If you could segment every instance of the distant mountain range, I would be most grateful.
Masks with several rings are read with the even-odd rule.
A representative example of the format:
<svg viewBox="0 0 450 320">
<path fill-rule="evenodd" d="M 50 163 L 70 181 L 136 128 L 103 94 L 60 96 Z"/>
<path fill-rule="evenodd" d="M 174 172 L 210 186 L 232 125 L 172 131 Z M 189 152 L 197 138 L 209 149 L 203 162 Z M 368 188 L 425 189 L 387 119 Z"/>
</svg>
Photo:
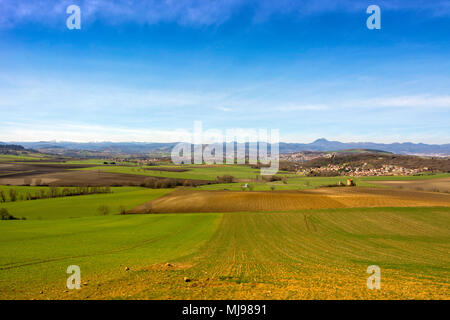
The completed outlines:
<svg viewBox="0 0 450 320">
<path fill-rule="evenodd" d="M 332 141 L 322 138 L 310 143 L 280 143 L 280 153 L 290 153 L 304 151 L 336 151 L 352 149 L 369 149 L 380 150 L 400 154 L 426 155 L 443 156 L 450 156 L 450 144 L 442 144 L 442 145 L 418 143 L 397 143 L 387 144 L 367 142 L 357 142 L 345 143 L 337 141 Z M 59 149 L 72 150 L 83 150 L 92 152 L 134 154 L 146 154 L 151 153 L 168 154 L 177 143 L 154 143 L 132 142 L 122 142 L 118 143 L 110 142 L 91 142 L 87 143 L 43 141 L 41 142 L 10 142 L 22 146 L 29 149 L 33 149 L 43 151 L 55 151 Z"/>
<path fill-rule="evenodd" d="M 332 141 L 322 138 L 308 144 L 290 143 L 280 143 L 280 153 L 286 153 L 302 151 L 336 151 L 350 149 L 372 149 L 390 152 L 397 154 L 429 155 L 450 156 L 450 144 L 442 144 L 442 145 L 418 143 L 412 143 L 408 142 L 404 143 L 395 143 L 387 144 L 367 142 L 357 142 L 345 143 L 337 141 Z"/>
</svg>

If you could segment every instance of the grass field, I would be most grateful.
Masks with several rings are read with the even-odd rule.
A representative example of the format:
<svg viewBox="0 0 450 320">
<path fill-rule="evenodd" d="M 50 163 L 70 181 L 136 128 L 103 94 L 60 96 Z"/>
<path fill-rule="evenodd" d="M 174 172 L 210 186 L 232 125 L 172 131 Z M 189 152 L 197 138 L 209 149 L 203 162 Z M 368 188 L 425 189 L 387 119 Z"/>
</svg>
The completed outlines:
<svg viewBox="0 0 450 320">
<path fill-rule="evenodd" d="M 178 166 L 161 165 L 157 166 L 144 167 L 134 166 L 97 166 L 75 170 L 98 170 L 115 173 L 120 173 L 144 175 L 160 177 L 184 179 L 209 180 L 215 180 L 217 176 L 230 175 L 238 179 L 257 179 L 260 175 L 260 169 L 254 169 L 249 166 L 241 165 L 184 165 Z M 289 173 L 280 171 L 277 175 L 281 177 L 288 177 L 288 184 L 296 185 L 294 187 L 300 187 L 307 183 L 307 187 L 335 183 L 339 181 L 345 181 L 348 177 L 343 176 L 333 177 L 309 177 L 299 176 L 293 173 Z M 379 176 L 359 177 L 353 178 L 361 185 L 366 186 L 370 185 L 370 181 L 410 180 L 433 179 L 450 177 L 447 172 L 442 174 L 416 176 Z M 188 171 L 180 172 L 174 172 L 166 171 L 167 168 L 185 169 Z M 254 185 L 261 187 L 268 184 L 261 182 Z M 289 188 L 289 186 L 284 186 L 284 188 Z M 159 172 L 158 168 L 162 169 Z M 76 164 L 83 164 L 81 162 Z"/>
<path fill-rule="evenodd" d="M 230 175 L 238 179 L 256 179 L 256 177 L 260 175 L 260 170 L 251 168 L 250 166 L 238 165 L 192 165 L 170 166 L 164 165 L 162 166 L 153 166 L 141 168 L 137 166 L 98 166 L 81 169 L 82 170 L 100 170 L 108 172 L 144 175 L 159 177 L 202 180 L 215 180 L 217 176 Z M 188 171 L 180 172 L 174 172 L 166 171 L 167 168 L 185 169 Z M 163 169 L 160 171 L 157 169 L 159 168 Z"/>
<path fill-rule="evenodd" d="M 361 180 L 362 179 L 343 176 L 335 177 L 308 177 L 293 175 L 281 175 L 283 176 L 287 176 L 286 183 L 282 181 L 264 182 L 248 182 L 249 185 L 253 191 L 289 190 L 306 190 L 328 185 L 336 184 L 340 182 L 346 183 L 346 179 L 352 178 L 355 182 L 357 186 L 374 187 L 380 187 L 380 185 L 373 184 L 369 181 Z M 198 190 L 225 190 L 236 191 L 243 190 L 244 183 L 214 184 L 199 186 L 194 189 Z"/>
<path fill-rule="evenodd" d="M 111 215 L 119 213 L 119 207 L 124 206 L 127 210 L 139 205 L 147 201 L 162 196 L 174 190 L 172 189 L 151 189 L 136 187 L 118 187 L 112 189 L 114 193 L 65 197 L 48 199 L 30 200 L 14 202 L 8 202 L 0 204 L 0 208 L 6 208 L 10 214 L 17 218 L 25 217 L 27 219 L 57 219 L 72 218 L 99 215 L 98 208 L 103 205 L 108 206 Z"/>
<path fill-rule="evenodd" d="M 448 299 L 450 292 L 450 208 L 433 208 L 384 208 L 307 210 L 295 212 L 182 214 L 140 215 L 97 217 L 42 221 L 9 221 L 0 223 L 0 298 L 117 299 L 334 299 Z M 78 264 L 82 271 L 83 289 L 69 292 L 65 286 L 67 265 Z M 367 275 L 366 270 L 369 265 L 378 265 L 381 269 L 381 290 L 368 290 L 366 286 Z M 192 282 L 183 282 L 184 277 L 188 277 Z"/>
<path fill-rule="evenodd" d="M 345 181 L 348 177 L 304 177 L 290 174 L 285 181 L 264 182 L 260 180 L 249 182 L 253 190 L 242 190 L 245 179 L 254 180 L 260 171 L 246 166 L 184 166 L 190 171 L 180 172 L 143 170 L 136 167 L 102 166 L 86 170 L 128 170 L 121 173 L 156 175 L 213 181 L 217 176 L 228 174 L 244 181 L 238 183 L 207 185 L 195 188 L 165 189 L 152 189 L 137 187 L 111 187 L 112 193 L 0 203 L 0 208 L 6 208 L 13 216 L 27 220 L 0 221 L 0 299 L 448 299 L 450 295 L 450 195 L 442 192 L 427 192 L 394 188 L 374 183 L 404 183 L 414 185 L 448 185 L 448 175 L 409 177 L 364 177 L 355 179 L 357 187 L 316 188 Z M 82 274 L 82 289 L 73 291 L 66 288 L 66 270 L 69 265 L 80 265 Z M 381 290 L 368 290 L 366 268 L 377 264 L 381 269 Z M 0 186 L 6 194 L 12 187 L 21 195 L 49 187 Z M 119 206 L 128 210 L 150 206 L 152 214 L 137 214 L 119 215 Z M 108 206 L 109 215 L 100 215 L 99 206 Z M 92 181 L 100 179 L 98 175 L 92 175 Z"/>
<path fill-rule="evenodd" d="M 49 160 L 52 158 L 41 154 L 34 154 L 20 155 L 16 155 L 0 154 L 0 161 L 19 161 L 38 160 Z"/>
<path fill-rule="evenodd" d="M 200 245 L 210 237 L 216 228 L 220 217 L 216 215 L 197 215 L 177 216 L 173 215 L 161 216 L 139 215 L 96 217 L 73 219 L 38 221 L 9 221 L 0 223 L 0 299 L 10 298 L 14 299 L 51 297 L 64 298 L 71 297 L 65 292 L 66 268 L 72 264 L 80 265 L 82 271 L 83 283 L 88 283 L 93 288 L 107 288 L 125 275 L 125 266 L 134 270 L 170 259 L 176 259 L 197 251 Z M 114 295 L 122 295 L 127 288 L 116 286 Z"/>
</svg>

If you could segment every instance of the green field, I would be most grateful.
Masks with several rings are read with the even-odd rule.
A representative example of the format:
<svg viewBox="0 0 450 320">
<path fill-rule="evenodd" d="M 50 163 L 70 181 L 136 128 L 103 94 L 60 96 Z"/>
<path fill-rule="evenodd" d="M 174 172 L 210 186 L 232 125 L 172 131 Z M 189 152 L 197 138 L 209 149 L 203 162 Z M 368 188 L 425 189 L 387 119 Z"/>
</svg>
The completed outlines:
<svg viewBox="0 0 450 320">
<path fill-rule="evenodd" d="M 260 175 L 260 170 L 251 168 L 250 166 L 240 165 L 216 165 L 218 166 L 197 165 L 165 166 L 167 165 L 159 166 L 142 167 L 136 166 L 121 166 L 98 166 L 81 169 L 76 170 L 100 170 L 108 172 L 132 174 L 145 175 L 159 177 L 202 180 L 215 180 L 217 176 L 230 175 L 238 179 L 256 179 L 256 177 Z M 175 168 L 180 169 L 180 168 L 188 170 L 184 172 L 178 172 L 162 171 L 168 168 Z M 160 171 L 156 170 L 159 168 L 163 169 Z"/>
<path fill-rule="evenodd" d="M 356 178 L 342 176 L 336 177 L 307 177 L 295 175 L 287 175 L 286 183 L 282 181 L 264 182 L 248 182 L 249 186 L 255 191 L 285 190 L 298 190 L 311 189 L 323 186 L 335 184 L 342 182 L 345 184 L 347 179 L 352 178 L 355 182 L 357 186 L 372 187 L 381 187 L 381 186 L 372 184 L 368 181 L 363 180 Z M 243 190 L 244 183 L 230 183 L 228 184 L 215 184 L 199 186 L 194 189 L 200 190 L 229 190 L 236 191 Z"/>
<path fill-rule="evenodd" d="M 162 216 L 146 215 L 113 216 L 41 221 L 9 221 L 0 223 L 0 299 L 9 298 L 31 298 L 50 297 L 68 298 L 68 294 L 64 296 L 67 267 L 72 264 L 80 265 L 84 282 L 88 281 L 92 288 L 102 285 L 106 288 L 125 275 L 125 265 L 135 272 L 140 268 L 144 268 L 158 262 L 182 257 L 197 251 L 200 245 L 210 237 L 216 228 L 220 217 L 215 215 L 197 215 L 169 215 Z M 113 287 L 118 292 L 127 288 Z M 41 290 L 45 292 L 44 296 L 40 295 Z"/>
<path fill-rule="evenodd" d="M 124 166 L 126 165 L 106 165 L 73 170 L 99 170 L 107 172 L 131 174 L 170 178 L 206 180 L 215 180 L 217 176 L 230 175 L 237 179 L 261 179 L 260 173 L 260 169 L 254 169 L 246 165 L 218 165 L 214 166 L 202 165 L 183 165 L 179 166 L 171 165 L 145 166 L 142 167 L 134 165 Z M 313 186 L 315 187 L 323 185 L 335 183 L 339 181 L 344 181 L 348 178 L 352 178 L 362 186 L 372 186 L 369 181 L 412 180 L 442 178 L 450 177 L 449 173 L 436 174 L 430 175 L 406 176 L 384 176 L 350 177 L 341 176 L 333 177 L 309 177 L 301 176 L 291 173 L 280 171 L 276 176 L 283 177 L 288 177 L 288 184 L 302 185 L 309 182 L 308 187 Z M 164 171 L 164 169 L 181 169 L 189 170 L 184 172 L 176 172 Z M 260 186 L 264 183 L 256 183 Z M 79 165 L 83 162 L 77 162 Z"/>
<path fill-rule="evenodd" d="M 13 216 L 27 220 L 0 221 L 0 299 L 448 299 L 450 293 L 450 207 L 353 208 L 260 212 L 119 215 L 119 207 L 130 209 L 167 194 L 175 189 L 151 189 L 139 187 L 111 187 L 111 193 L 0 203 L 0 208 L 6 208 Z M 254 191 L 309 189 L 345 181 L 348 177 L 310 177 L 280 174 L 289 178 L 284 181 L 264 182 L 249 182 Z M 218 175 L 229 174 L 241 179 L 255 179 L 259 171 L 246 166 L 207 167 L 189 166 L 190 171 L 184 172 L 144 171 L 146 175 L 184 175 L 192 179 L 214 179 Z M 70 265 L 79 265 L 82 271 L 82 289 L 73 291 L 66 288 L 66 268 Z M 367 268 L 370 264 L 380 266 L 382 276 L 382 290 L 370 290 L 366 288 Z M 199 186 L 195 190 L 240 190 L 245 182 Z M 400 177 L 355 177 L 357 186 L 372 186 L 371 181 L 396 180 Z M 12 187 L 21 195 L 48 187 L 0 186 L 7 193 Z M 138 167 L 101 166 L 106 170 L 130 170 L 124 173 L 142 174 Z M 109 215 L 100 215 L 99 206 L 109 206 Z M 411 180 L 429 179 L 431 176 L 401 177 Z M 445 178 L 449 175 L 435 175 L 434 178 Z"/>
<path fill-rule="evenodd" d="M 51 157 L 40 154 L 34 154 L 16 155 L 0 154 L 0 161 L 4 161 L 8 162 L 11 161 L 19 161 L 38 160 L 42 160 L 42 161 L 51 159 Z"/>
<path fill-rule="evenodd" d="M 27 219 L 54 219 L 73 218 L 99 215 L 98 208 L 103 205 L 108 206 L 111 215 L 119 213 L 119 207 L 124 206 L 127 210 L 146 202 L 171 192 L 174 189 L 151 189 L 136 187 L 117 187 L 112 189 L 114 193 L 75 196 L 45 199 L 0 203 L 0 208 L 6 208 L 10 214 L 17 218 L 25 217 Z M 30 188 L 41 188 L 39 187 L 27 187 Z"/>
<path fill-rule="evenodd" d="M 0 298 L 119 299 L 317 299 L 446 299 L 450 293 L 450 232 L 450 208 L 359 208 L 344 209 L 313 210 L 283 213 L 171 214 L 91 217 L 41 221 L 4 221 L 0 223 Z M 69 292 L 65 286 L 67 265 L 79 265 L 82 271 L 83 289 Z M 366 286 L 368 265 L 378 265 L 381 269 L 381 290 L 368 290 Z M 191 282 L 183 282 L 184 277 L 190 278 Z"/>
</svg>

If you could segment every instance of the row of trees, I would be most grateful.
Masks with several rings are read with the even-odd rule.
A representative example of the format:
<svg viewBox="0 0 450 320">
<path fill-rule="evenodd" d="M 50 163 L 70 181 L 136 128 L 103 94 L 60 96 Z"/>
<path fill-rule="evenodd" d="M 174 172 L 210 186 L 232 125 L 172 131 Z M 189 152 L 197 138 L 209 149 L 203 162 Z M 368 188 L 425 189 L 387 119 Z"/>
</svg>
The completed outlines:
<svg viewBox="0 0 450 320">
<path fill-rule="evenodd" d="M 156 189 L 163 188 L 174 188 L 178 186 L 196 186 L 201 184 L 195 182 L 195 181 L 190 180 L 172 179 L 163 179 L 153 178 L 149 177 L 151 178 L 146 178 L 144 182 L 140 184 L 140 186 L 150 188 Z"/>
<path fill-rule="evenodd" d="M 6 202 L 9 198 L 9 201 L 14 202 L 18 200 L 31 200 L 53 198 L 62 197 L 83 195 L 100 194 L 111 193 L 111 187 L 86 187 L 58 188 L 53 186 L 48 189 L 41 189 L 33 193 L 29 191 L 25 193 L 19 193 L 16 189 L 12 188 L 7 192 L 0 190 L 0 202 Z"/>
<path fill-rule="evenodd" d="M 7 200 L 7 193 L 9 196 L 9 200 L 14 202 L 15 201 L 18 199 L 18 195 L 17 190 L 13 189 L 9 189 L 9 192 L 5 192 L 4 190 L 0 190 L 0 203 L 8 201 Z"/>
</svg>

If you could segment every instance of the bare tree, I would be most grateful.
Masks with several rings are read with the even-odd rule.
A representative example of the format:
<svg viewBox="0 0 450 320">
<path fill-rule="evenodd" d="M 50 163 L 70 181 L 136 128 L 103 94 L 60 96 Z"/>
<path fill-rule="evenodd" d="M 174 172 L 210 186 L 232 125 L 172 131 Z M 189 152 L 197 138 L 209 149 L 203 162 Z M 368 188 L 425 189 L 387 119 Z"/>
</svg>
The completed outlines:
<svg viewBox="0 0 450 320">
<path fill-rule="evenodd" d="M 14 189 L 10 189 L 9 191 L 10 201 L 15 202 L 17 199 L 17 191 Z"/>
</svg>

